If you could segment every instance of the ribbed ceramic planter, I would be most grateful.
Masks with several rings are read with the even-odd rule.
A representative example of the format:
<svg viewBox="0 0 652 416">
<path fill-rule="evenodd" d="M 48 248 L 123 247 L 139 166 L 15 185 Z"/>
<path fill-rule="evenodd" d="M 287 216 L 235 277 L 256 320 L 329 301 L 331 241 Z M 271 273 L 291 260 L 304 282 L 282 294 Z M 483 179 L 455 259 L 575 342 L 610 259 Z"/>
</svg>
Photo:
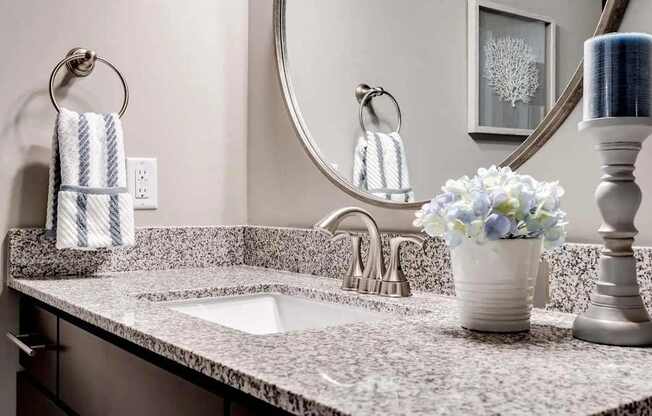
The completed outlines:
<svg viewBox="0 0 652 416">
<path fill-rule="evenodd" d="M 451 250 L 451 255 L 455 289 L 459 307 L 460 318 L 462 327 L 473 330 L 489 332 L 516 332 L 530 330 L 530 315 L 542 247 L 542 239 L 511 239 L 491 241 L 481 245 L 469 241 Z"/>
</svg>

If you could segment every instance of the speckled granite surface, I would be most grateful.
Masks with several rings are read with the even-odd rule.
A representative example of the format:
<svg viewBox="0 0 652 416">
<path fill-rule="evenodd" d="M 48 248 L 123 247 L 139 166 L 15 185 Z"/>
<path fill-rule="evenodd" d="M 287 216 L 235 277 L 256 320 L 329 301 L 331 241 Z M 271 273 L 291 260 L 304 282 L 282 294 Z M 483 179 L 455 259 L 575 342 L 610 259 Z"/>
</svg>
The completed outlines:
<svg viewBox="0 0 652 416">
<path fill-rule="evenodd" d="M 545 253 L 544 257 L 550 266 L 550 301 L 546 308 L 565 312 L 576 313 L 584 311 L 588 306 L 590 293 L 598 276 L 598 262 L 601 246 L 596 244 L 581 244 L 571 243 Z M 634 247 L 637 264 L 638 281 L 641 289 L 641 294 L 648 310 L 652 312 L 652 247 Z"/>
<path fill-rule="evenodd" d="M 138 228 L 136 235 L 137 240 L 135 248 L 125 249 L 88 251 L 56 250 L 53 242 L 46 240 L 42 229 L 14 229 L 9 232 L 9 273 L 18 278 L 40 278 L 48 276 L 77 275 L 115 271 L 158 270 L 245 264 L 281 270 L 338 278 L 346 271 L 350 258 L 350 247 L 347 239 L 331 242 L 321 233 L 308 229 L 250 226 L 202 227 Z M 403 268 L 413 288 L 445 294 L 454 294 L 448 250 L 440 239 L 430 239 L 422 249 L 413 245 L 406 245 L 402 250 L 402 262 Z M 389 258 L 389 239 L 399 234 L 393 233 L 383 233 L 383 248 L 387 262 Z M 367 243 L 366 239 L 363 243 L 363 256 L 366 255 Z"/>
<path fill-rule="evenodd" d="M 339 278 L 346 269 L 350 256 L 348 244 L 344 239 L 333 244 L 315 230 L 266 227 L 250 227 L 245 228 L 245 264 L 282 270 Z M 565 312 L 579 313 L 588 307 L 590 293 L 597 278 L 597 269 L 600 245 L 568 243 L 562 247 L 544 253 L 543 257 L 550 266 L 550 300 L 546 309 Z M 413 289 L 424 291 L 430 291 L 445 295 L 454 295 L 454 287 L 448 248 L 441 239 L 429 239 L 422 249 L 413 245 L 406 245 L 401 253 L 401 265 Z M 652 311 L 652 247 L 636 247 L 635 251 L 641 292 L 648 308 Z M 396 233 L 384 233 L 383 238 L 383 247 L 386 263 L 389 258 L 389 239 Z M 363 254 L 366 247 L 363 243 Z"/>
<path fill-rule="evenodd" d="M 531 333 L 495 336 L 469 332 L 458 327 L 454 299 L 421 292 L 406 300 L 365 296 L 339 290 L 337 280 L 243 266 L 208 269 L 115 273 L 101 275 L 94 279 L 32 280 L 10 280 L 10 286 L 79 318 L 290 412 L 302 415 L 526 415 L 649 414 L 652 394 L 652 349 L 608 347 L 586 343 L 572 338 L 569 330 L 574 315 L 538 310 L 533 311 Z M 273 291 L 350 304 L 391 313 L 390 319 L 315 330 L 258 336 L 247 334 L 173 311 L 153 300 L 258 292 Z"/>
<path fill-rule="evenodd" d="M 89 251 L 71 250 L 57 250 L 53 241 L 45 239 L 45 229 L 11 229 L 8 234 L 9 249 L 8 262 L 9 275 L 18 278 L 25 278 L 67 275 L 85 275 L 113 271 L 152 270 L 218 266 L 242 264 L 244 250 L 243 227 L 237 226 L 222 226 L 218 227 L 169 227 L 137 228 L 136 233 L 136 245 L 131 248 Z"/>
<path fill-rule="evenodd" d="M 281 270 L 338 278 L 346 271 L 351 258 L 350 244 L 346 239 L 330 242 L 326 236 L 314 230 L 306 229 L 247 226 L 244 231 L 245 251 L 244 264 Z M 401 265 L 413 289 L 451 295 L 454 294 L 449 252 L 443 241 L 439 239 L 428 239 L 423 248 L 410 244 L 404 245 L 401 251 Z M 389 239 L 400 234 L 394 233 L 383 233 L 382 237 L 385 262 L 389 264 Z M 364 237 L 362 247 L 362 254 L 365 259 L 369 241 Z"/>
<path fill-rule="evenodd" d="M 44 240 L 42 230 L 28 229 L 12 230 L 9 234 L 9 270 L 13 276 L 23 278 L 117 271 L 170 269 L 244 264 L 294 272 L 337 278 L 345 272 L 350 258 L 349 244 L 345 239 L 330 243 L 324 235 L 310 229 L 246 226 L 229 227 L 143 228 L 137 231 L 137 247 L 125 250 L 90 252 L 57 251 L 52 243 Z M 549 310 L 578 313 L 586 309 L 590 292 L 597 277 L 597 263 L 600 245 L 592 244 L 566 244 L 561 248 L 545 253 L 544 257 L 551 266 Z M 401 254 L 402 267 L 413 289 L 447 295 L 455 295 L 448 250 L 441 239 L 429 239 L 423 249 L 413 245 L 406 245 Z M 648 308 L 652 309 L 652 248 L 635 248 L 643 297 Z M 386 262 L 389 258 L 389 239 L 396 233 L 384 233 L 383 246 Z M 363 243 L 363 254 L 367 247 Z"/>
</svg>

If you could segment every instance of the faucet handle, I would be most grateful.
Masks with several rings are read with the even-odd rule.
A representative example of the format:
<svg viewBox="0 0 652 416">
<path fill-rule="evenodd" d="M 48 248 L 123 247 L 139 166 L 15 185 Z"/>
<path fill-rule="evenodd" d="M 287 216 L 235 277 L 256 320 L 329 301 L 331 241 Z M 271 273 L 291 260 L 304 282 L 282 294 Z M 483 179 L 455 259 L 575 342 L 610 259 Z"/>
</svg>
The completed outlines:
<svg viewBox="0 0 652 416">
<path fill-rule="evenodd" d="M 418 244 L 422 247 L 426 240 L 423 236 L 417 235 L 406 235 L 392 238 L 390 241 L 390 263 L 381 283 L 380 291 L 380 295 L 392 297 L 406 297 L 411 295 L 411 291 L 410 286 L 402 270 L 400 262 L 400 252 L 402 243 L 409 242 Z"/>
<path fill-rule="evenodd" d="M 352 251 L 351 250 L 352 257 L 346 274 L 343 278 L 341 289 L 349 291 L 356 291 L 359 284 L 359 280 L 362 276 L 364 266 L 362 261 L 361 248 L 361 243 L 362 237 L 359 235 L 351 233 L 347 231 L 336 231 L 330 241 L 336 241 L 348 237 L 350 238 Z"/>
</svg>

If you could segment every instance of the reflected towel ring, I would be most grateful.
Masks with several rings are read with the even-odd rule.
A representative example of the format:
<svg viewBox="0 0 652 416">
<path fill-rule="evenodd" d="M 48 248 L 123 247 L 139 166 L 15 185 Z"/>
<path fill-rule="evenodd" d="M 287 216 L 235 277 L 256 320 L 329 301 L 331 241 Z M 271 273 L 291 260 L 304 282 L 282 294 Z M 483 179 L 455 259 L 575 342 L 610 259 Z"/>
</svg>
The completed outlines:
<svg viewBox="0 0 652 416">
<path fill-rule="evenodd" d="M 89 75 L 94 68 L 96 60 L 102 62 L 114 71 L 119 78 L 123 86 L 124 98 L 122 106 L 118 113 L 118 117 L 122 117 L 126 111 L 129 101 L 129 91 L 127 83 L 124 77 L 117 67 L 107 60 L 99 56 L 93 51 L 80 48 L 74 48 L 63 59 L 56 64 L 50 76 L 49 85 L 49 93 L 51 101 L 57 112 L 62 111 L 56 100 L 54 93 L 54 84 L 55 78 L 60 69 L 65 65 L 70 73 L 77 77 L 84 77 Z"/>
<path fill-rule="evenodd" d="M 379 96 L 386 95 L 392 100 L 396 108 L 398 119 L 397 126 L 394 132 L 397 135 L 400 131 L 402 120 L 402 116 L 400 107 L 397 101 L 393 95 L 381 87 L 371 87 L 366 84 L 361 84 L 356 87 L 355 94 L 360 104 L 359 111 L 359 122 L 363 132 L 369 131 L 365 128 L 363 111 L 365 106 L 374 98 Z"/>
</svg>

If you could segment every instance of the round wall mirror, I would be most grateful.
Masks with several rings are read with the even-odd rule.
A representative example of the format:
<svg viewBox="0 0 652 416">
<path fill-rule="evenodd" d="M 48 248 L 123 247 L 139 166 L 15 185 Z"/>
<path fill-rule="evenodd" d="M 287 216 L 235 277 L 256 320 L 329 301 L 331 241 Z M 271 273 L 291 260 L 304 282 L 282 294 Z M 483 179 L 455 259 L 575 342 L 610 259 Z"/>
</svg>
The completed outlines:
<svg viewBox="0 0 652 416">
<path fill-rule="evenodd" d="M 541 148 L 570 113 L 581 97 L 583 41 L 594 35 L 618 30 L 628 0 L 467 0 L 416 0 L 409 2 L 390 0 L 275 0 L 275 31 L 277 64 L 286 104 L 301 142 L 316 166 L 341 189 L 363 201 L 385 207 L 416 208 L 434 195 L 446 179 L 473 173 L 477 168 L 494 164 L 517 168 Z"/>
</svg>

